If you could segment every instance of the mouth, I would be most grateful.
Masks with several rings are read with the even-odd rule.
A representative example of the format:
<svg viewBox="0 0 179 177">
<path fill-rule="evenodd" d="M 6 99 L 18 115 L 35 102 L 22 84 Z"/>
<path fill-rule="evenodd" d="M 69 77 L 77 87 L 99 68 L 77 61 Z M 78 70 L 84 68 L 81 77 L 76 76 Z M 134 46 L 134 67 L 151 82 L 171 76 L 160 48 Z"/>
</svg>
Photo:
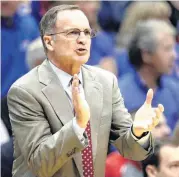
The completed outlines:
<svg viewBox="0 0 179 177">
<path fill-rule="evenodd" d="M 78 55 L 83 55 L 87 53 L 87 49 L 83 48 L 79 48 L 75 50 Z"/>
</svg>

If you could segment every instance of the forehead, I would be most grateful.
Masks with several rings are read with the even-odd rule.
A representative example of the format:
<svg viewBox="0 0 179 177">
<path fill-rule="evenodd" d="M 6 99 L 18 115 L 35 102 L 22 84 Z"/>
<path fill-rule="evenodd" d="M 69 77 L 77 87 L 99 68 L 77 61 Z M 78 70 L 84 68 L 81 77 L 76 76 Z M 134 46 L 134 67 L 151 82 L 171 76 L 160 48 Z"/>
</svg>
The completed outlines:
<svg viewBox="0 0 179 177">
<path fill-rule="evenodd" d="M 79 10 L 66 10 L 59 12 L 57 15 L 56 28 L 61 29 L 75 28 L 82 29 L 90 28 L 88 19 L 87 18 L 83 12 Z"/>
<path fill-rule="evenodd" d="M 171 34 L 166 32 L 159 32 L 161 33 L 157 33 L 156 36 L 159 44 L 160 43 L 162 44 L 167 43 L 174 43 L 175 38 L 174 35 Z"/>
<path fill-rule="evenodd" d="M 160 151 L 160 154 L 161 164 L 162 162 L 168 164 L 166 163 L 171 163 L 175 161 L 179 161 L 179 147 L 166 146 L 162 147 Z"/>
</svg>

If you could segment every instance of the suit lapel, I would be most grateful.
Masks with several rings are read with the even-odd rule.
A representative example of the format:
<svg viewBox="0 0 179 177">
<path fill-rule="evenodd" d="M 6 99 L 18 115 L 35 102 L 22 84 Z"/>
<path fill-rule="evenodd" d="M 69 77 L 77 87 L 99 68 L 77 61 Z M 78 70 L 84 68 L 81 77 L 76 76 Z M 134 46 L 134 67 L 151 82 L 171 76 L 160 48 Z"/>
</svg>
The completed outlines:
<svg viewBox="0 0 179 177">
<path fill-rule="evenodd" d="M 65 124 L 70 121 L 74 117 L 73 112 L 70 101 L 69 100 L 64 90 L 60 81 L 57 76 L 53 71 L 51 67 L 48 62 L 49 61 L 45 61 L 39 68 L 39 81 L 42 83 L 46 85 L 42 90 L 43 93 L 48 100 L 52 106 L 58 117 L 61 121 L 64 125 Z"/>
<path fill-rule="evenodd" d="M 90 116 L 91 114 L 90 120 L 91 128 L 92 146 L 93 156 L 93 160 L 95 160 L 97 149 L 98 133 L 100 121 L 103 104 L 103 92 L 102 85 L 98 82 L 95 79 L 95 75 L 90 69 L 83 65 L 82 70 L 84 85 L 84 87 L 85 97 L 90 108 Z"/>
</svg>

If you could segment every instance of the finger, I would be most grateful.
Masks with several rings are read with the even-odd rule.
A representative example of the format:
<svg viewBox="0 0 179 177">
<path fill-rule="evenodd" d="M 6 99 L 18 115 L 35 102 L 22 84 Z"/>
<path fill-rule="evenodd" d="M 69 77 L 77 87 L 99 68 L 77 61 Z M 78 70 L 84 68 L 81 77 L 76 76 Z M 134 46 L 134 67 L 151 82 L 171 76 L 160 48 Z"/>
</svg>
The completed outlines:
<svg viewBox="0 0 179 177">
<path fill-rule="evenodd" d="M 73 101 L 77 101 L 79 98 L 79 91 L 78 80 L 74 79 L 76 80 L 73 80 L 72 85 L 72 97 Z"/>
<path fill-rule="evenodd" d="M 74 75 L 72 83 L 72 87 L 78 87 L 79 85 L 79 81 L 78 77 L 75 77 Z"/>
<path fill-rule="evenodd" d="M 159 104 L 158 107 L 161 112 L 164 112 L 164 106 L 161 104 Z"/>
<path fill-rule="evenodd" d="M 73 100 L 77 100 L 79 92 L 79 91 L 78 87 L 73 87 L 72 90 L 72 96 Z"/>
<path fill-rule="evenodd" d="M 72 89 L 75 87 L 79 87 L 79 81 L 76 79 L 74 79 L 72 83 Z"/>
<path fill-rule="evenodd" d="M 75 78 L 73 79 L 78 79 L 78 75 L 76 74 L 75 73 L 73 77 Z"/>
<path fill-rule="evenodd" d="M 158 119 L 160 119 L 160 118 L 162 114 L 162 113 L 159 108 L 155 108 L 155 110 L 156 116 L 154 116 Z"/>
<path fill-rule="evenodd" d="M 158 124 L 162 116 L 162 113 L 159 108 L 157 108 L 155 109 L 156 115 L 155 119 L 154 117 L 155 126 Z"/>
<path fill-rule="evenodd" d="M 145 100 L 146 105 L 151 106 L 152 104 L 153 94 L 153 90 L 151 89 L 149 89 L 146 96 L 146 102 Z"/>
<path fill-rule="evenodd" d="M 74 74 L 73 79 L 73 81 L 78 81 L 79 83 L 79 79 L 77 74 Z"/>
</svg>

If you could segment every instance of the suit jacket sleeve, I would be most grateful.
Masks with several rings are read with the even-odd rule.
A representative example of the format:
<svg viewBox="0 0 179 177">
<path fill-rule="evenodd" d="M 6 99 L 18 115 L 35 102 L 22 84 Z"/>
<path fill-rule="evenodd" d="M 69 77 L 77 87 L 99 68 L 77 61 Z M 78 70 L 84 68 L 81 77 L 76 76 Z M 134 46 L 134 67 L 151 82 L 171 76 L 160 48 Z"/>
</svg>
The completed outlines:
<svg viewBox="0 0 179 177">
<path fill-rule="evenodd" d="M 113 109 L 112 118 L 112 122 L 110 135 L 110 139 L 111 141 L 123 156 L 132 160 L 140 161 L 146 158 L 151 153 L 153 149 L 153 144 L 152 137 L 150 134 L 149 143 L 149 148 L 146 150 L 133 138 L 131 130 L 132 124 L 133 122 L 131 116 L 128 112 L 124 105 L 124 101 L 120 92 L 117 81 L 116 77 L 114 77 L 113 88 L 113 95 L 112 99 L 113 105 L 112 104 Z"/>
<path fill-rule="evenodd" d="M 23 155 L 26 160 L 28 165 L 34 174 L 39 177 L 50 177 L 58 171 L 63 165 L 67 161 L 72 158 L 74 154 L 81 151 L 87 144 L 87 138 L 85 137 L 86 142 L 84 146 L 75 134 L 71 121 L 64 125 L 59 131 L 52 135 L 49 124 L 44 114 L 42 107 L 34 97 L 24 89 L 20 87 L 13 86 L 10 90 L 8 96 L 8 103 L 11 122 L 14 135 L 18 142 L 19 147 L 21 147 L 21 151 Z"/>
</svg>

